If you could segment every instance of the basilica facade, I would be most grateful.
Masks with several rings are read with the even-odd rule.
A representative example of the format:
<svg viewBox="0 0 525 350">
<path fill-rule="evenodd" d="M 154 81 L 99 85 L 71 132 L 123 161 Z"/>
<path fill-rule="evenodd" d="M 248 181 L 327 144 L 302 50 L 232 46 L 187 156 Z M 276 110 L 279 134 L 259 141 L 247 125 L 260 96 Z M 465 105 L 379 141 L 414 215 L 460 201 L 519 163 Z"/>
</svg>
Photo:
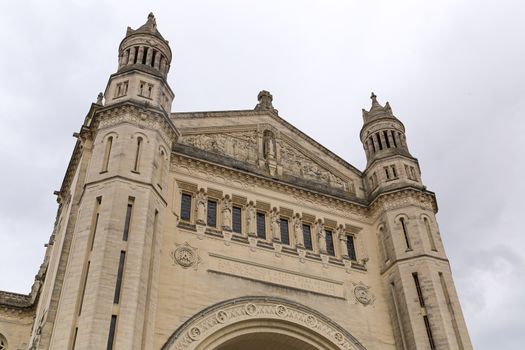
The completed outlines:
<svg viewBox="0 0 525 350">
<path fill-rule="evenodd" d="M 472 349 L 436 219 L 436 196 L 423 185 L 418 160 L 411 155 L 402 122 L 396 117 L 388 103 L 382 105 L 372 93 L 370 109 L 363 110 L 363 126 L 359 135 L 368 161 L 365 170 L 358 170 L 283 119 L 274 107 L 271 93 L 261 90 L 254 109 L 227 111 L 171 113 L 174 93 L 166 81 L 173 55 L 168 42 L 159 32 L 152 13 L 144 25 L 135 30 L 129 28 L 119 47 L 118 70 L 110 76 L 105 92 L 93 103 L 78 132 L 76 144 L 60 190 L 56 192 L 59 204 L 54 229 L 47 245 L 45 257 L 29 296 L 0 291 L 0 349 L 156 349 L 171 350 L 196 349 L 355 350 Z"/>
</svg>

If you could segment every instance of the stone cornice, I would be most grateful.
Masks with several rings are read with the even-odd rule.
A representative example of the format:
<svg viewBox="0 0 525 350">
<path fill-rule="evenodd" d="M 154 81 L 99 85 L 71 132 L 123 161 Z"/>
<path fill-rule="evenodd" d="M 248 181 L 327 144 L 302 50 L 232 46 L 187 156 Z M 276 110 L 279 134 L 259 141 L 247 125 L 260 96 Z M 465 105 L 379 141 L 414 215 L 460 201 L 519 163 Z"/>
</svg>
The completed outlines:
<svg viewBox="0 0 525 350">
<path fill-rule="evenodd" d="M 10 292 L 4 291 L 0 291 L 0 308 L 7 311 L 20 313 L 21 312 L 32 312 L 34 309 L 34 304 L 32 301 L 31 295 L 28 295 Z"/>
<path fill-rule="evenodd" d="M 435 256 L 427 254 L 419 254 L 419 255 L 402 258 L 397 259 L 391 262 L 384 268 L 380 271 L 380 274 L 383 275 L 389 272 L 395 267 L 399 265 L 401 263 L 413 260 L 429 260 L 431 261 L 436 260 L 449 264 L 449 260 L 445 258 L 437 256 Z"/>
<path fill-rule="evenodd" d="M 192 176 L 202 173 L 203 178 L 220 177 L 230 181 L 238 180 L 249 186 L 258 186 L 283 193 L 287 193 L 299 203 L 326 207 L 342 216 L 347 216 L 351 214 L 359 216 L 363 221 L 370 222 L 386 207 L 390 209 L 412 205 L 420 206 L 422 209 L 438 211 L 434 193 L 414 187 L 408 186 L 378 195 L 370 200 L 360 199 L 356 197 L 352 198 L 340 196 L 335 193 L 325 193 L 309 188 L 300 186 L 295 182 L 291 183 L 257 173 L 248 168 L 244 169 L 234 165 L 230 167 L 223 164 L 207 160 L 184 153 L 177 149 L 173 152 L 171 170 L 173 172 L 178 172 L 177 167 L 187 168 Z"/>
<path fill-rule="evenodd" d="M 301 131 L 281 117 L 277 113 L 270 110 L 264 110 L 260 111 L 252 110 L 233 110 L 229 111 L 221 111 L 199 112 L 171 113 L 171 118 L 175 119 L 181 119 L 216 118 L 238 117 L 247 116 L 268 116 L 280 123 L 290 130 L 300 138 L 309 143 L 310 143 L 324 152 L 329 157 L 346 168 L 360 176 L 362 176 L 362 172 L 352 165 L 322 145 L 306 134 Z"/>
</svg>

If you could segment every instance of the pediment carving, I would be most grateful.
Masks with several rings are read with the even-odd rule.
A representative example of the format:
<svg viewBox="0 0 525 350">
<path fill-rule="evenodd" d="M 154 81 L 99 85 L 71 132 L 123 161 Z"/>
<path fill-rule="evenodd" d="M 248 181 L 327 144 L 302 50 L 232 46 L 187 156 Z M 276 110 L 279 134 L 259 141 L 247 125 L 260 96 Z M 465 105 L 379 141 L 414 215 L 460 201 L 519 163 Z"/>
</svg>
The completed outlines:
<svg viewBox="0 0 525 350">
<path fill-rule="evenodd" d="M 183 144 L 190 145 L 197 148 L 221 155 L 225 155 L 252 164 L 257 164 L 258 155 L 257 136 L 256 131 L 244 131 L 240 132 L 216 133 L 208 133 L 194 134 L 182 136 L 179 140 Z"/>
</svg>

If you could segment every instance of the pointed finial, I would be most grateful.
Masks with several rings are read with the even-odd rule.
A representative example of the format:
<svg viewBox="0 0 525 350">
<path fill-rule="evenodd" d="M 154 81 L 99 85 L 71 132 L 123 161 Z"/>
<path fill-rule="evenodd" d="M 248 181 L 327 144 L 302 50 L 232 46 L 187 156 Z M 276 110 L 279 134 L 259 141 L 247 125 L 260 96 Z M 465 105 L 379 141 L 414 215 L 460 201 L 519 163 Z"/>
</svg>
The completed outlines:
<svg viewBox="0 0 525 350">
<path fill-rule="evenodd" d="M 269 92 L 265 90 L 261 90 L 257 96 L 259 103 L 256 105 L 255 110 L 271 110 L 277 112 L 277 110 L 273 107 L 272 100 L 273 102 L 273 97 L 270 92 Z"/>
<path fill-rule="evenodd" d="M 372 100 L 376 100 L 377 97 L 374 92 L 372 92 L 370 97 Z"/>
<path fill-rule="evenodd" d="M 148 16 L 148 19 L 154 19 L 155 17 L 153 13 L 154 12 L 150 12 Z"/>
</svg>

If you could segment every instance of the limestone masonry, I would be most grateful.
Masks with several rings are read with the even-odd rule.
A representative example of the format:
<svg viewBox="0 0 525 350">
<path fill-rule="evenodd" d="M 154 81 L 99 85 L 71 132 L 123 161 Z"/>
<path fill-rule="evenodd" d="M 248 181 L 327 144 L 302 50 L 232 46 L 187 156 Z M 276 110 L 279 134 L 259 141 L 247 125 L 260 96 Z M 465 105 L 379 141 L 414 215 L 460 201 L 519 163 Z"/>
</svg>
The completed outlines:
<svg viewBox="0 0 525 350">
<path fill-rule="evenodd" d="M 166 81 L 173 55 L 168 43 L 159 32 L 152 13 L 145 24 L 136 30 L 129 28 L 119 47 L 118 69 L 85 117 L 58 196 L 58 211 L 45 256 L 29 296 L 0 291 L 0 349 L 109 349 L 220 350 L 401 349 L 472 349 L 435 215 L 437 208 L 435 194 L 424 187 L 417 159 L 410 153 L 402 122 L 395 117 L 389 104 L 381 105 L 373 93 L 370 110 L 364 110 L 360 136 L 367 159 L 367 167 L 361 172 L 280 117 L 269 92 L 260 91 L 255 109 L 230 111 L 171 113 L 174 94 Z"/>
</svg>

